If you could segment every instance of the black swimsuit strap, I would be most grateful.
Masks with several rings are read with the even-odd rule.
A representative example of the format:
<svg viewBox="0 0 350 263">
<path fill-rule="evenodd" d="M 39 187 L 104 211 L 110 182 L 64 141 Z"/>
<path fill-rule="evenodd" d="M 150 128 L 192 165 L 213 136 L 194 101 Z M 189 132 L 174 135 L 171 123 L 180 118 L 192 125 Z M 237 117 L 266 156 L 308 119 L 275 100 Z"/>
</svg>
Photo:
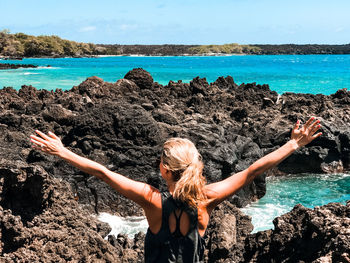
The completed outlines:
<svg viewBox="0 0 350 263">
<path fill-rule="evenodd" d="M 180 210 L 180 212 L 179 216 L 176 215 L 176 211 L 174 211 L 174 215 L 176 220 L 176 226 L 175 230 L 173 234 L 176 236 L 182 236 L 182 234 L 180 230 L 180 219 L 182 215 L 183 211 L 184 210 Z"/>
</svg>

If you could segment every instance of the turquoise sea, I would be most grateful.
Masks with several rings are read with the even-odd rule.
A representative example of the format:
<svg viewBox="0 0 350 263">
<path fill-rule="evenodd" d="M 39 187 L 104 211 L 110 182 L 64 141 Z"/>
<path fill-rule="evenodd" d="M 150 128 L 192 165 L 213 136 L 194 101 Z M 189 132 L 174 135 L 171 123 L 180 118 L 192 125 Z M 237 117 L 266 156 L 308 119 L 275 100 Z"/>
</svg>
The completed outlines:
<svg viewBox="0 0 350 263">
<path fill-rule="evenodd" d="M 271 89 L 276 91 L 280 94 L 286 92 L 331 94 L 342 88 L 350 88 L 350 55 L 266 55 L 262 56 L 216 56 L 202 57 L 198 56 L 154 57 L 133 57 L 123 56 L 115 57 L 81 58 L 37 59 L 24 59 L 20 61 L 0 61 L 4 63 L 36 64 L 41 68 L 30 69 L 0 70 L 0 87 L 11 86 L 17 89 L 23 84 L 32 85 L 40 89 L 46 89 L 53 90 L 57 88 L 67 90 L 80 83 L 90 76 L 97 76 L 109 82 L 114 82 L 123 77 L 127 72 L 133 68 L 141 67 L 150 72 L 154 80 L 162 84 L 166 84 L 171 80 L 175 81 L 180 80 L 187 82 L 198 76 L 207 78 L 208 82 L 213 82 L 220 76 L 232 75 L 237 84 L 253 82 L 261 84 L 269 84 Z"/>
<path fill-rule="evenodd" d="M 313 208 L 316 206 L 321 206 L 333 202 L 340 202 L 346 205 L 346 200 L 350 200 L 350 174 L 303 174 L 299 175 L 290 175 L 278 177 L 268 177 L 266 186 L 267 190 L 264 197 L 242 209 L 243 212 L 251 216 L 254 227 L 254 232 L 269 229 L 273 229 L 273 225 L 272 220 L 276 217 L 288 212 L 297 204 L 301 204 L 309 208 Z"/>
<path fill-rule="evenodd" d="M 198 76 L 207 78 L 208 82 L 213 82 L 220 76 L 232 75 L 237 84 L 253 82 L 260 84 L 269 84 L 271 89 L 281 94 L 285 92 L 308 93 L 316 94 L 320 93 L 328 95 L 334 93 L 339 89 L 350 88 L 350 55 L 281 55 L 269 56 L 256 56 L 170 57 L 121 57 L 77 58 L 43 59 L 24 59 L 20 61 L 0 61 L 2 63 L 34 64 L 41 67 L 33 69 L 0 70 L 0 87 L 9 86 L 19 89 L 23 84 L 32 85 L 40 89 L 54 90 L 58 88 L 66 90 L 78 85 L 88 77 L 97 76 L 109 82 L 114 82 L 121 78 L 132 68 L 142 67 L 151 73 L 155 81 L 165 85 L 171 80 L 175 81 L 180 80 L 187 82 Z M 243 209 L 244 212 L 252 216 L 253 223 L 256 231 L 272 228 L 272 222 L 273 218 L 289 211 L 298 203 L 310 208 L 332 202 L 345 202 L 350 199 L 350 174 L 335 174 L 333 175 L 303 175 L 271 178 L 267 179 L 267 193 L 265 197 Z M 119 219 L 110 215 L 103 214 L 99 217 L 112 225 L 114 233 L 123 232 L 131 234 L 147 229 L 147 222 L 142 218 Z"/>
</svg>

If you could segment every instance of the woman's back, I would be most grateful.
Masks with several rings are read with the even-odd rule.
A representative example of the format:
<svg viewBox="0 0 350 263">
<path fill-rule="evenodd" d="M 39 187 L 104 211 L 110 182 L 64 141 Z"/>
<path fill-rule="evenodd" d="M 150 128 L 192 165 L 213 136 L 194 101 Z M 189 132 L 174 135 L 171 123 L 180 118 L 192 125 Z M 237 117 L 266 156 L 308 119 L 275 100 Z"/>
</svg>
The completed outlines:
<svg viewBox="0 0 350 263">
<path fill-rule="evenodd" d="M 148 229 L 145 241 L 145 262 L 203 262 L 204 244 L 203 240 L 198 231 L 198 211 L 196 208 L 188 206 L 186 203 L 175 200 L 169 192 L 163 192 L 161 195 L 161 224 L 156 227 L 160 229 L 156 232 L 153 232 L 151 228 Z"/>
</svg>

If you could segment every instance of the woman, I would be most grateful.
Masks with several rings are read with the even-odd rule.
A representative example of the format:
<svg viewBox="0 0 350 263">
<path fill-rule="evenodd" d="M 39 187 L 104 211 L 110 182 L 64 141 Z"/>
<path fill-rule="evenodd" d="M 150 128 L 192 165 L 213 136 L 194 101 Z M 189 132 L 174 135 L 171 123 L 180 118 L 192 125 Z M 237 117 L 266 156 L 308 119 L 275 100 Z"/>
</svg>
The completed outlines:
<svg viewBox="0 0 350 263">
<path fill-rule="evenodd" d="M 312 117 L 301 128 L 299 120 L 292 130 L 291 139 L 278 149 L 258 160 L 245 170 L 232 175 L 223 181 L 207 184 L 202 174 L 203 166 L 200 155 L 192 142 L 186 139 L 172 138 L 165 142 L 159 167 L 161 174 L 168 186 L 168 192 L 162 193 L 155 188 L 145 183 L 132 180 L 122 175 L 111 171 L 99 164 L 76 154 L 64 147 L 60 139 L 51 132 L 47 135 L 37 130 L 36 132 L 39 136 L 34 135 L 30 136 L 35 148 L 49 154 L 56 155 L 83 171 L 100 178 L 106 182 L 121 194 L 139 204 L 144 210 L 149 226 L 145 241 L 145 262 L 202 262 L 204 249 L 202 239 L 209 222 L 210 214 L 216 206 L 236 192 L 245 185 L 250 183 L 255 177 L 278 164 L 299 148 L 306 145 L 322 134 L 317 132 L 320 127 L 320 121 Z"/>
</svg>

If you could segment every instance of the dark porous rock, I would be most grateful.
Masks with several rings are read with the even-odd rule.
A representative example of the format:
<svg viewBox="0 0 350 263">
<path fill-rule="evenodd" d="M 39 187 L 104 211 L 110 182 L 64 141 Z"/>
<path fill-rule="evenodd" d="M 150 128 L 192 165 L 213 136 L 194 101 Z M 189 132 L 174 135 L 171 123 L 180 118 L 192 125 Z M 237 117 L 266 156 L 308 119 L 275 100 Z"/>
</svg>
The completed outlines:
<svg viewBox="0 0 350 263">
<path fill-rule="evenodd" d="M 121 94 L 125 95 L 126 94 L 135 92 L 139 92 L 140 90 L 139 86 L 136 85 L 133 81 L 126 79 L 121 79 L 117 81 L 114 86 L 114 90 L 115 90 Z"/>
<path fill-rule="evenodd" d="M 0 168 L 0 262 L 82 262 L 102 260 L 106 262 L 121 262 L 119 257 L 114 248 L 97 233 L 101 232 L 104 236 L 106 231 L 101 231 L 101 223 L 84 210 L 80 208 L 67 184 L 51 177 L 39 166 L 28 165 L 20 161 L 1 161 Z"/>
<path fill-rule="evenodd" d="M 141 68 L 135 68 L 127 73 L 124 77 L 124 79 L 130 80 L 134 82 L 136 85 L 142 89 L 148 89 L 152 87 L 153 81 L 153 77 L 148 72 Z"/>
<path fill-rule="evenodd" d="M 206 262 L 237 262 L 242 259 L 245 242 L 246 237 L 250 234 L 253 229 L 250 217 L 245 215 L 237 208 L 228 202 L 226 201 L 216 207 L 212 213 L 206 234 L 206 246 L 208 257 Z M 228 259 L 234 261 L 226 261 Z"/>
<path fill-rule="evenodd" d="M 208 89 L 209 85 L 205 78 L 201 78 L 197 77 L 190 82 L 190 86 L 192 89 L 192 93 L 195 94 L 199 93 L 205 95 L 210 91 Z"/>
<path fill-rule="evenodd" d="M 110 84 L 97 77 L 91 77 L 68 91 L 59 90 L 54 91 L 38 90 L 32 86 L 24 86 L 18 91 L 9 87 L 0 89 L 0 159 L 6 172 L 20 179 L 22 171 L 19 167 L 35 167 L 46 174 L 50 174 L 50 183 L 63 199 L 45 197 L 46 179 L 27 177 L 31 184 L 36 184 L 35 193 L 21 181 L 2 180 L 8 184 L 16 184 L 17 190 L 7 190 L 0 202 L 3 215 L 0 224 L 7 221 L 18 222 L 15 229 L 8 224 L 3 228 L 11 230 L 2 236 L 6 239 L 6 257 L 11 263 L 11 257 L 21 260 L 27 257 L 32 263 L 38 261 L 38 247 L 46 244 L 43 251 L 50 254 L 53 261 L 82 261 L 90 257 L 112 258 L 117 255 L 116 261 L 123 259 L 123 249 L 133 249 L 142 258 L 140 241 L 129 240 L 124 244 L 105 247 L 103 237 L 107 233 L 88 216 L 102 211 L 125 216 L 143 215 L 142 209 L 119 194 L 101 180 L 81 172 L 62 160 L 33 150 L 28 137 L 36 129 L 55 132 L 70 150 L 105 165 L 110 170 L 118 172 L 132 179 L 150 183 L 160 189 L 166 187 L 159 173 L 158 162 L 163 142 L 172 137 L 185 137 L 193 141 L 201 154 L 205 165 L 204 174 L 209 184 L 218 181 L 247 168 L 255 161 L 279 147 L 289 140 L 292 128 L 298 119 L 304 123 L 311 116 L 317 116 L 322 122 L 323 135 L 307 146 L 297 151 L 267 174 L 273 176 L 288 173 L 322 172 L 345 172 L 350 170 L 350 91 L 342 90 L 330 96 L 288 93 L 280 95 L 270 90 L 268 85 L 260 85 L 253 83 L 237 85 L 231 77 L 221 78 L 210 84 L 204 79 L 197 77 L 189 83 L 171 81 L 164 86 L 154 81 L 149 73 L 141 69 L 135 69 L 126 74 L 125 78 Z M 234 258 L 238 263 L 243 254 L 243 240 L 248 234 L 240 229 L 249 229 L 249 222 L 230 208 L 222 216 L 224 224 L 215 223 L 219 230 L 230 234 L 235 231 L 222 229 L 234 224 L 232 214 L 236 217 L 236 238 L 223 239 L 225 235 L 212 236 L 212 242 L 207 254 L 222 261 Z M 236 193 L 224 207 L 243 206 L 262 197 L 266 193 L 265 173 Z M 56 230 L 68 225 L 84 230 L 73 234 L 67 240 L 74 239 L 73 248 L 66 244 L 67 235 L 58 237 Z M 38 242 L 36 232 L 27 230 L 36 218 L 46 219 L 45 225 L 40 225 Z M 136 253 L 129 251 L 125 253 L 125 261 L 135 260 Z M 53 215 L 63 222 L 53 226 L 48 221 Z M 262 243 L 273 234 L 266 232 L 258 236 Z M 85 230 L 85 217 L 93 226 L 92 232 Z M 23 199 L 24 204 L 35 203 L 22 210 L 18 204 Z M 78 218 L 82 225 L 72 225 L 73 217 Z M 60 255 L 71 255 L 71 251 L 79 251 L 70 259 Z M 55 203 L 62 206 L 60 211 L 51 209 Z M 86 248 L 91 239 L 93 250 Z M 32 173 L 23 168 L 23 175 Z M 77 246 L 78 241 L 83 243 L 81 249 Z M 228 250 L 231 245 L 240 249 Z M 60 181 L 66 187 L 58 187 Z M 223 240 L 222 246 L 215 240 Z M 22 193 L 15 198 L 17 191 Z"/>
<path fill-rule="evenodd" d="M 341 146 L 341 151 L 343 164 L 345 169 L 348 170 L 350 169 L 350 132 L 348 131 L 339 134 L 339 138 Z"/>
<path fill-rule="evenodd" d="M 301 205 L 296 205 L 292 211 L 279 217 L 274 220 L 275 229 L 261 232 L 251 235 L 245 240 L 244 262 L 268 262 L 285 262 L 349 262 L 350 258 L 350 201 L 345 205 L 337 203 L 333 203 L 312 209 L 306 208 Z"/>
<path fill-rule="evenodd" d="M 291 129 L 297 120 L 306 121 L 309 116 L 318 115 L 323 123 L 323 135 L 308 146 L 296 152 L 268 174 L 273 175 L 292 173 L 319 172 L 341 172 L 350 168 L 350 142 L 349 138 L 350 106 L 344 103 L 350 92 L 343 90 L 331 96 L 287 93 L 279 96 L 276 92 L 270 91 L 268 85 L 246 84 L 236 85 L 231 77 L 221 78 L 211 84 L 199 77 L 188 83 L 170 81 L 166 86 L 155 83 L 149 73 L 141 69 L 135 69 L 126 74 L 126 78 L 113 83 L 108 83 L 97 77 L 91 77 L 69 91 L 50 91 L 38 90 L 31 86 L 23 86 L 19 91 L 9 88 L 0 89 L 0 125 L 4 129 L 0 136 L 3 142 L 0 157 L 6 159 L 21 160 L 40 165 L 56 177 L 66 180 L 75 189 L 79 202 L 92 212 L 106 211 L 117 212 L 121 215 L 141 215 L 140 209 L 97 179 L 79 172 L 67 164 L 51 156 L 47 156 L 29 150 L 28 135 L 36 129 L 56 132 L 62 139 L 64 144 L 77 153 L 82 154 L 134 179 L 146 182 L 152 182 L 162 188 L 158 168 L 155 164 L 159 156 L 162 144 L 167 138 L 176 136 L 189 138 L 196 144 L 203 157 L 205 168 L 204 173 L 209 183 L 224 179 L 232 174 L 243 170 L 262 156 L 272 151 L 287 141 L 290 135 Z M 265 175 L 261 175 L 229 200 L 238 206 L 244 206 L 252 200 L 260 199 L 265 193 Z"/>
<path fill-rule="evenodd" d="M 31 64 L 14 64 L 4 63 L 0 63 L 0 70 L 9 69 L 27 68 L 37 68 L 38 66 Z"/>
<path fill-rule="evenodd" d="M 103 222 L 99 222 L 95 225 L 97 226 L 97 231 L 103 238 L 107 237 L 109 233 L 110 233 L 112 229 L 108 223 Z"/>
<path fill-rule="evenodd" d="M 228 77 L 220 77 L 214 82 L 211 84 L 215 85 L 221 89 L 230 89 L 238 87 L 238 85 L 236 84 L 231 76 L 226 76 Z"/>
<path fill-rule="evenodd" d="M 102 79 L 98 77 L 94 76 L 88 78 L 77 87 L 75 87 L 71 90 L 77 92 L 82 95 L 86 96 L 86 95 L 91 98 L 95 97 L 100 98 L 105 96 L 108 95 L 108 91 L 105 87 L 103 79 Z"/>
<path fill-rule="evenodd" d="M 60 125 L 69 124 L 72 122 L 76 114 L 75 114 L 70 110 L 63 107 L 59 104 L 51 104 L 44 108 L 42 112 L 43 119 L 48 122 L 54 121 Z"/>
</svg>

